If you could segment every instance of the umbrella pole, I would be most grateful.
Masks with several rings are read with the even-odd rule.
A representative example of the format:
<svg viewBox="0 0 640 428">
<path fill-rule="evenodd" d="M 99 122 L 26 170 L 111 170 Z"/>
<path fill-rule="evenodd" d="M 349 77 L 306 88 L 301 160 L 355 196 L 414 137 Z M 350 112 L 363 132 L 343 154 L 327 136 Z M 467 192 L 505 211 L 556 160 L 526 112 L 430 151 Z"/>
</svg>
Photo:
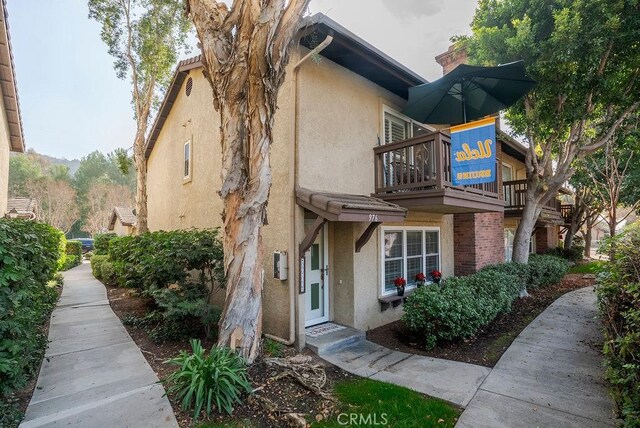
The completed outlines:
<svg viewBox="0 0 640 428">
<path fill-rule="evenodd" d="M 463 123 L 467 123 L 466 112 L 466 104 L 464 92 L 464 78 L 463 76 L 461 83 L 461 95 L 462 107 L 463 119 Z"/>
</svg>

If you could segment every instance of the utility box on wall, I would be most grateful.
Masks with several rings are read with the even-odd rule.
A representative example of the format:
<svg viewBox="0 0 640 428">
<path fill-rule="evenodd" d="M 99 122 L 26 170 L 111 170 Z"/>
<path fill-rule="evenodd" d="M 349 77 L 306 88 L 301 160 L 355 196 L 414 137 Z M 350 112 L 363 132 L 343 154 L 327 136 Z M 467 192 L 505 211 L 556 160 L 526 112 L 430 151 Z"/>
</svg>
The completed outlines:
<svg viewBox="0 0 640 428">
<path fill-rule="evenodd" d="M 287 280 L 288 276 L 288 263 L 287 252 L 281 251 L 275 251 L 274 254 L 273 266 L 274 270 L 274 278 L 282 281 Z"/>
</svg>

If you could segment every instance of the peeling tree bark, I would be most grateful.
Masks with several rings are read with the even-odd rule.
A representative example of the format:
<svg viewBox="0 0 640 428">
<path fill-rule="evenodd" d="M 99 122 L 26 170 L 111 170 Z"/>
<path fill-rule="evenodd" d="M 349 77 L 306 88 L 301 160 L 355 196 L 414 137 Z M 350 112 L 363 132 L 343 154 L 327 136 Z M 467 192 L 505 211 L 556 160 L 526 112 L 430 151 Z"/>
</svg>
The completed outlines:
<svg viewBox="0 0 640 428">
<path fill-rule="evenodd" d="M 219 193 L 224 201 L 223 221 L 224 235 L 225 269 L 227 276 L 227 294 L 219 329 L 218 345 L 237 349 L 250 363 L 258 356 L 262 324 L 263 258 L 261 236 L 262 225 L 267 223 L 267 206 L 271 183 L 271 172 L 269 154 L 278 92 L 283 82 L 291 43 L 310 0 L 235 0 L 230 8 L 226 4 L 213 0 L 186 0 L 187 10 L 194 23 L 201 45 L 205 74 L 213 90 L 214 106 L 221 119 L 222 170 L 222 187 Z"/>
</svg>

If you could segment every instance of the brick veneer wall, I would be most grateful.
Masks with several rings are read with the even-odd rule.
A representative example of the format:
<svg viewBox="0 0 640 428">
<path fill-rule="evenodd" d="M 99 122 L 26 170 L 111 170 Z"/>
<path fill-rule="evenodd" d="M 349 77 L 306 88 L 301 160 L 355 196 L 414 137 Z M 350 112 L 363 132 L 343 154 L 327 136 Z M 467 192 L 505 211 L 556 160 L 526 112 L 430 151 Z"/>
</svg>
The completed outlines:
<svg viewBox="0 0 640 428">
<path fill-rule="evenodd" d="M 535 233 L 536 253 L 543 253 L 558 246 L 558 226 L 552 225 L 554 226 L 541 227 L 537 227 Z"/>
<path fill-rule="evenodd" d="M 486 265 L 504 262 L 504 216 L 502 212 L 485 213 L 454 214 L 454 271 L 456 276 L 467 275 L 474 273 Z"/>
</svg>

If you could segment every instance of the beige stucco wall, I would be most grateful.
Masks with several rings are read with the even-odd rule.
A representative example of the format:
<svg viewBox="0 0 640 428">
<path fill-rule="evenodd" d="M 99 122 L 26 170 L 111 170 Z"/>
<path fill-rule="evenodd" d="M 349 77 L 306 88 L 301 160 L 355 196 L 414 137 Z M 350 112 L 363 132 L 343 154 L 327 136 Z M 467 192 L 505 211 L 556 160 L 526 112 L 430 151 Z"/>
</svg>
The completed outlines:
<svg viewBox="0 0 640 428">
<path fill-rule="evenodd" d="M 134 234 L 134 228 L 131 226 L 125 226 L 118 220 L 116 220 L 112 232 L 117 234 L 119 236 L 129 236 Z"/>
<path fill-rule="evenodd" d="M 10 143 L 9 136 L 9 132 L 4 105 L 3 103 L 0 103 L 1 108 L 0 115 L 0 196 L 0 217 L 3 217 L 7 210 L 8 187 L 9 171 Z"/>
<path fill-rule="evenodd" d="M 524 163 L 511 156 L 507 155 L 506 153 L 502 152 L 501 159 L 502 163 L 508 164 L 512 167 L 514 174 L 514 180 L 521 180 L 526 179 L 526 168 Z"/>
<path fill-rule="evenodd" d="M 219 117 L 212 105 L 211 88 L 202 73 L 202 69 L 193 69 L 188 76 L 193 78 L 192 94 L 187 98 L 182 87 L 148 161 L 148 196 L 149 226 L 151 230 L 166 230 L 221 227 L 223 203 L 217 193 L 221 186 L 220 170 L 221 160 L 221 149 L 219 135 Z M 273 280 L 272 255 L 275 250 L 287 251 L 289 246 L 290 213 L 293 202 L 289 188 L 289 149 L 290 135 L 288 123 L 290 98 L 289 83 L 285 83 L 279 95 L 279 109 L 277 113 L 271 155 L 272 175 L 273 183 L 268 206 L 268 225 L 263 228 L 265 266 L 264 305 L 264 332 L 287 337 L 289 333 L 289 281 Z M 183 157 L 184 143 L 191 139 L 192 155 L 192 165 L 191 180 L 183 180 Z M 215 297 L 221 305 L 223 296 L 221 292 Z"/>
</svg>

